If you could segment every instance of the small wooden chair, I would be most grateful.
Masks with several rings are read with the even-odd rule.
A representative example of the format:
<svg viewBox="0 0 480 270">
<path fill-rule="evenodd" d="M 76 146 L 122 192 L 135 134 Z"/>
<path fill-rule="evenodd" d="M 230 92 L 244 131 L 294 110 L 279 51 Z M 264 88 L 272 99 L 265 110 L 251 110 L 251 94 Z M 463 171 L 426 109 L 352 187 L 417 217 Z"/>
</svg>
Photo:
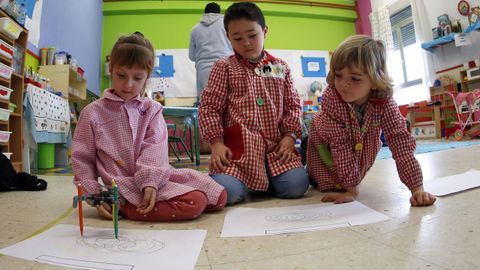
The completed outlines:
<svg viewBox="0 0 480 270">
<path fill-rule="evenodd" d="M 179 153 L 183 152 L 178 148 L 178 144 L 180 144 L 181 145 L 192 162 L 194 161 L 192 153 L 189 151 L 185 144 L 185 139 L 188 133 L 187 131 L 191 129 L 191 124 L 189 127 L 188 121 L 184 121 L 184 130 L 179 132 L 182 133 L 177 135 L 177 125 L 174 123 L 167 123 L 167 129 L 172 131 L 171 135 L 168 136 L 168 143 L 178 161 L 180 161 Z M 190 146 L 192 141 L 190 136 Z"/>
</svg>

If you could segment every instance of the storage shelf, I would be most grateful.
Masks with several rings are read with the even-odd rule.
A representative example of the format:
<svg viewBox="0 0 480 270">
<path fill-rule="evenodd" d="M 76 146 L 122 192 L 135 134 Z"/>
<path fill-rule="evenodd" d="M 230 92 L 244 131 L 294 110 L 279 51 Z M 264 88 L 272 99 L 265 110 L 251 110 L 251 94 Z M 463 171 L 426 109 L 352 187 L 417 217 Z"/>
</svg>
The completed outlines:
<svg viewBox="0 0 480 270">
<path fill-rule="evenodd" d="M 432 52 L 438 47 L 441 46 L 451 43 L 455 41 L 455 35 L 459 33 L 452 33 L 447 36 L 446 36 L 427 42 L 421 44 L 421 47 L 425 50 Z M 480 29 L 480 20 L 479 20 L 474 24 L 473 24 L 466 28 L 464 32 L 461 33 L 466 34 L 467 34 L 478 29 Z"/>
<path fill-rule="evenodd" d="M 13 72 L 10 78 L 7 79 L 0 76 L 0 85 L 6 86 L 14 91 L 10 95 L 10 100 L 0 100 L 0 107 L 4 108 L 8 108 L 9 103 L 12 102 L 18 106 L 15 112 L 10 113 L 9 120 L 0 122 L 0 130 L 13 132 L 8 142 L 0 143 L 3 147 L 3 150 L 13 153 L 11 163 L 17 171 L 22 171 L 22 150 L 23 146 L 22 129 L 22 123 L 23 119 L 22 112 L 24 85 L 23 75 Z M 21 55 L 20 59 L 25 59 L 25 53 L 27 49 L 28 31 L 13 21 L 21 30 L 20 34 L 17 39 L 13 39 L 5 35 L 0 33 L 0 38 L 6 43 L 14 47 L 21 48 L 22 55 Z M 0 62 L 11 67 L 14 61 L 14 60 L 0 54 Z M 7 17 L 11 19 L 11 17 L 2 10 L 0 8 L 0 18 Z M 17 62 L 19 70 L 23 70 L 24 66 L 24 62 Z"/>
<path fill-rule="evenodd" d="M 40 66 L 39 71 L 40 74 L 50 79 L 51 86 L 57 91 L 61 91 L 63 95 L 72 101 L 81 101 L 86 99 L 86 90 L 87 84 L 86 79 L 82 76 L 74 69 L 69 66 L 71 65 L 46 65 L 44 66 Z M 71 93 L 70 88 L 76 89 L 79 94 Z"/>
<path fill-rule="evenodd" d="M 480 78 L 477 78 L 475 79 L 463 81 L 460 82 L 463 84 L 472 84 L 480 82 Z"/>
<path fill-rule="evenodd" d="M 6 62 L 7 64 L 11 65 L 12 61 L 12 59 L 10 58 L 5 57 L 4 55 L 0 54 L 0 59 L 2 62 Z"/>
<path fill-rule="evenodd" d="M 13 72 L 12 75 L 12 77 L 18 78 L 23 80 L 23 75 L 19 74 L 15 72 Z"/>
<path fill-rule="evenodd" d="M 3 82 L 9 84 L 10 83 L 10 79 L 5 79 L 7 78 L 0 77 L 0 82 Z"/>
</svg>

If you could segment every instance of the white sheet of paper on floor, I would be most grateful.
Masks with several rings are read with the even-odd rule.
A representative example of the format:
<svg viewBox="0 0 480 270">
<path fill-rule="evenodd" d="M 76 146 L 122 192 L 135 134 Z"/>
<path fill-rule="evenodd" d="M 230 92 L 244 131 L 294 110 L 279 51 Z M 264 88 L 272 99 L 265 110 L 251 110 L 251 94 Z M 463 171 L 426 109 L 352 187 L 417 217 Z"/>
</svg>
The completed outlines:
<svg viewBox="0 0 480 270">
<path fill-rule="evenodd" d="M 83 237 L 79 236 L 79 226 L 61 224 L 53 227 L 43 233 L 8 247 L 1 249 L 0 253 L 20 258 L 67 267 L 85 269 L 125 270 L 129 269 L 194 269 L 200 251 L 206 235 L 206 230 L 136 230 L 122 229 L 117 240 L 113 234 L 113 228 L 101 228 L 85 227 Z"/>
<path fill-rule="evenodd" d="M 472 169 L 464 173 L 453 175 L 436 179 L 429 180 L 424 182 L 424 189 L 429 192 L 436 196 L 443 196 L 467 190 L 474 188 L 480 187 L 480 171 L 474 170 L 476 169 Z"/>
<path fill-rule="evenodd" d="M 369 208 L 357 201 L 349 203 L 337 204 L 323 203 L 319 204 L 284 207 L 256 209 L 257 208 L 237 208 L 229 210 L 226 215 L 221 235 L 221 237 L 231 237 L 254 236 L 281 234 L 325 230 L 374 223 L 384 221 L 390 218 Z"/>
</svg>

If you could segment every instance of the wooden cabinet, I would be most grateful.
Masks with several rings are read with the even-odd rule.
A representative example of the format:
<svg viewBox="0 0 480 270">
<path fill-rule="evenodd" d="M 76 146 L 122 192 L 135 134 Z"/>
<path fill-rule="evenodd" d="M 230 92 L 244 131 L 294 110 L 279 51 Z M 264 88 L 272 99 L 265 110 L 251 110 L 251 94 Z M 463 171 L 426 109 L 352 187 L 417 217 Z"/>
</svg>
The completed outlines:
<svg viewBox="0 0 480 270">
<path fill-rule="evenodd" d="M 4 99 L 0 99 L 0 108 L 8 110 L 10 103 L 16 104 L 16 108 L 9 115 L 8 121 L 0 121 L 0 131 L 11 132 L 8 142 L 0 142 L 1 153 L 12 153 L 10 159 L 14 167 L 18 172 L 22 171 L 22 150 L 23 146 L 22 137 L 23 95 L 24 87 L 24 81 L 23 74 L 25 54 L 28 37 L 28 31 L 19 25 L 11 19 L 12 23 L 20 29 L 20 36 L 16 39 L 13 38 L 0 32 L 0 39 L 7 44 L 15 49 L 12 58 L 0 55 L 0 63 L 13 68 L 14 70 L 9 78 L 0 77 L 0 85 L 14 90 L 10 93 L 10 97 L 8 100 Z M 0 9 L 0 18 L 9 17 L 4 11 Z"/>
<path fill-rule="evenodd" d="M 461 85 L 461 91 L 463 92 L 467 92 L 472 91 L 476 89 L 480 89 L 480 78 L 473 78 L 469 80 L 467 76 L 467 71 L 463 70 L 465 71 L 460 71 Z"/>
<path fill-rule="evenodd" d="M 64 96 L 68 97 L 69 101 L 78 101 L 86 99 L 86 94 L 87 84 L 86 79 L 75 70 L 68 65 L 47 65 L 39 67 L 39 73 L 49 79 L 50 79 L 50 85 L 57 91 L 61 91 Z"/>
<path fill-rule="evenodd" d="M 435 87 L 430 87 L 430 92 L 431 102 L 440 101 L 443 107 L 454 106 L 453 101 L 450 95 L 451 94 L 457 95 L 455 94 L 457 94 L 459 89 L 458 89 L 456 84 L 450 84 L 450 85 Z"/>
</svg>

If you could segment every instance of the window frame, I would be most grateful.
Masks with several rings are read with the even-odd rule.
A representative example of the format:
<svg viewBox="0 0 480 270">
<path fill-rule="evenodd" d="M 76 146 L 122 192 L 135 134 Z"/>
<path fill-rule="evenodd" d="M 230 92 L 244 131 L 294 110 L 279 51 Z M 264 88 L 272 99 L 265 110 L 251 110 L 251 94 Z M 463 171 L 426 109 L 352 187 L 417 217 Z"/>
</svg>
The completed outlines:
<svg viewBox="0 0 480 270">
<path fill-rule="evenodd" d="M 415 30 L 415 26 L 413 20 L 413 16 L 409 16 L 409 17 L 398 22 L 395 25 L 391 24 L 392 36 L 394 31 L 398 40 L 399 49 L 401 57 L 402 68 L 403 76 L 403 82 L 398 85 L 394 85 L 394 89 L 402 89 L 421 84 L 424 82 L 422 78 L 415 79 L 408 82 L 407 73 L 407 68 L 405 62 L 405 56 L 401 28 L 411 23 L 412 23 Z M 408 6 L 401 10 L 390 16 L 390 19 L 404 10 L 408 8 L 412 9 L 410 4 Z M 415 41 L 416 43 L 416 36 Z"/>
</svg>

